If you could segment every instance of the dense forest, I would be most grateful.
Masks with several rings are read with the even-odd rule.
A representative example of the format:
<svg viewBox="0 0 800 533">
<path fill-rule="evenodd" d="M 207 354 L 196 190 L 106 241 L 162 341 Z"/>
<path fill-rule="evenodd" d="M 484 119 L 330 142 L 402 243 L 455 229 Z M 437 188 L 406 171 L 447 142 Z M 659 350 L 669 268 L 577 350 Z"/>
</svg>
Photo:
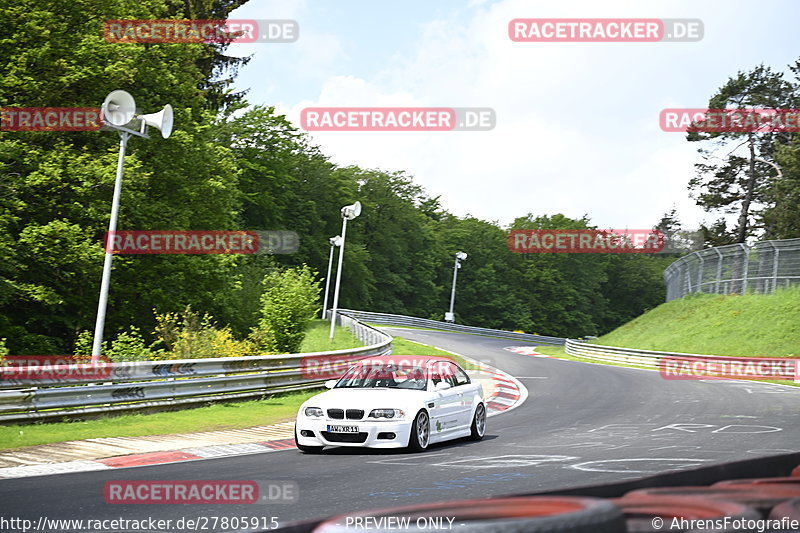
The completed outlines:
<svg viewBox="0 0 800 533">
<path fill-rule="evenodd" d="M 454 254 L 462 250 L 470 254 L 459 273 L 455 319 L 461 323 L 563 336 L 601 335 L 664 301 L 663 269 L 678 256 L 635 254 L 515 254 L 506 246 L 509 229 L 594 228 L 590 213 L 577 220 L 560 215 L 522 214 L 508 227 L 469 216 L 459 217 L 447 212 L 403 171 L 336 166 L 307 136 L 271 107 L 250 105 L 246 94 L 232 90 L 236 72 L 247 60 L 227 56 L 225 44 L 116 44 L 102 39 L 103 22 L 108 19 L 221 19 L 247 0 L 77 0 L 69 2 L 22 0 L 0 6 L 0 107 L 98 107 L 110 90 L 123 89 L 134 95 L 141 110 L 156 110 L 168 102 L 175 108 L 175 129 L 170 139 L 131 139 L 126 163 L 118 228 L 124 230 L 294 230 L 300 237 L 299 252 L 285 255 L 121 255 L 114 258 L 105 337 L 111 338 L 134 327 L 151 341 L 160 316 L 193 308 L 243 339 L 257 323 L 265 276 L 277 268 L 306 265 L 323 276 L 328 266 L 329 238 L 341 232 L 341 207 L 359 200 L 364 210 L 348 227 L 340 307 L 441 319 L 449 303 Z M 0 334 L 12 354 L 70 353 L 82 332 L 93 330 L 103 259 L 102 238 L 108 225 L 119 140 L 113 132 L 4 132 L 0 133 Z M 745 163 L 735 159 L 717 168 L 700 168 L 692 183 L 693 192 L 710 212 L 736 210 L 749 197 L 744 229 L 725 227 L 724 221 L 705 229 L 710 244 L 733 242 L 741 233 L 776 238 L 800 236 L 800 141 L 785 134 L 753 143 L 759 156 L 780 162 L 785 177 L 777 184 L 765 166 L 762 179 L 750 180 Z M 798 86 L 761 67 L 738 84 L 723 87 L 719 101 L 778 82 L 783 105 L 794 101 Z M 653 227 L 675 229 L 679 224 L 670 213 L 654 216 Z M 707 151 L 724 139 L 689 135 Z"/>
</svg>

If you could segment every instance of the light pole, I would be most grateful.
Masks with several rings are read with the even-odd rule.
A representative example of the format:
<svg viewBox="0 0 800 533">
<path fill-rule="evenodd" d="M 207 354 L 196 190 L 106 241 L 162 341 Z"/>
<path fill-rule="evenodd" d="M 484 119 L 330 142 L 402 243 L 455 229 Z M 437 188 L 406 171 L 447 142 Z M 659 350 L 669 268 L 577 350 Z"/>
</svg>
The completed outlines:
<svg viewBox="0 0 800 533">
<path fill-rule="evenodd" d="M 450 322 L 454 322 L 454 305 L 456 289 L 457 272 L 461 267 L 460 261 L 464 260 L 469 256 L 464 252 L 456 252 L 455 257 L 454 270 L 450 304 L 450 308 L 449 312 L 445 313 L 445 321 Z"/>
<path fill-rule="evenodd" d="M 168 138 L 171 134 L 173 122 L 173 109 L 168 103 L 160 112 L 146 115 L 135 115 L 136 108 L 134 98 L 125 91 L 117 90 L 110 93 L 106 98 L 102 106 L 103 128 L 118 131 L 120 136 L 120 146 L 109 227 L 105 247 L 105 254 L 92 351 L 92 363 L 98 362 L 102 347 L 103 334 L 113 255 L 112 242 L 117 223 L 125 154 L 128 140 L 132 135 L 149 139 L 148 126 L 152 126 L 160 130 L 163 138 Z M 138 130 L 125 127 L 135 116 L 140 121 Z"/>
<path fill-rule="evenodd" d="M 345 246 L 345 242 L 347 221 L 355 218 L 361 214 L 361 203 L 357 200 L 354 204 L 343 207 L 341 211 L 343 221 L 341 237 L 341 241 L 339 253 L 337 273 L 331 319 L 330 336 L 331 341 L 334 337 L 340 285 L 343 259 Z"/>
<path fill-rule="evenodd" d="M 324 319 L 326 315 L 329 292 L 330 281 L 333 257 L 335 248 L 340 246 L 342 242 L 342 237 L 338 235 L 329 239 L 330 245 L 331 243 L 329 258 L 329 262 L 327 272 L 324 298 L 322 314 L 322 319 Z"/>
</svg>

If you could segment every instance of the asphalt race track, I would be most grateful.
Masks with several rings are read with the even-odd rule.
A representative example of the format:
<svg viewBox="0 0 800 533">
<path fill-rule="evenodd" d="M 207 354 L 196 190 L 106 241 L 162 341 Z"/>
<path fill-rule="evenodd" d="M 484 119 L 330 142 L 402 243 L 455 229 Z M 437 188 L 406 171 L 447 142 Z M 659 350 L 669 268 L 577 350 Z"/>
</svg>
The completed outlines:
<svg viewBox="0 0 800 533">
<path fill-rule="evenodd" d="M 458 441 L 433 446 L 423 454 L 334 448 L 320 455 L 305 455 L 296 450 L 134 468 L 0 480 L 0 504 L 3 514 L 36 520 L 43 514 L 50 518 L 128 519 L 227 516 L 276 516 L 281 524 L 356 510 L 552 489 L 633 478 L 665 471 L 790 452 L 800 451 L 800 389 L 751 382 L 664 380 L 657 372 L 567 361 L 516 354 L 502 348 L 525 343 L 465 334 L 388 328 L 392 334 L 450 350 L 487 362 L 517 377 L 530 391 L 525 404 L 488 420 L 486 438 L 478 443 Z M 109 505 L 103 499 L 103 484 L 110 480 L 191 480 L 291 480 L 299 485 L 299 502 L 290 504 L 254 505 Z"/>
</svg>

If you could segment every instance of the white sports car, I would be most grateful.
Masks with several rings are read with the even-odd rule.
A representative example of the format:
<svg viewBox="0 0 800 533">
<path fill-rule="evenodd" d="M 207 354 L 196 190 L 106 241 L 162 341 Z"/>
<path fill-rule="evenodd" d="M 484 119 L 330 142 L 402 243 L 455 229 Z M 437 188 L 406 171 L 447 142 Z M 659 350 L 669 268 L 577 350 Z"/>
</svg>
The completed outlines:
<svg viewBox="0 0 800 533">
<path fill-rule="evenodd" d="M 423 451 L 432 443 L 463 437 L 479 440 L 484 436 L 486 424 L 486 412 L 481 384 L 471 381 L 467 373 L 450 359 L 438 357 L 414 356 L 379 356 L 358 361 L 338 380 L 330 380 L 325 384 L 330 390 L 314 396 L 301 405 L 296 419 L 295 438 L 297 448 L 306 453 L 320 452 L 324 446 L 339 446 L 389 448 L 407 447 L 415 451 Z"/>
</svg>

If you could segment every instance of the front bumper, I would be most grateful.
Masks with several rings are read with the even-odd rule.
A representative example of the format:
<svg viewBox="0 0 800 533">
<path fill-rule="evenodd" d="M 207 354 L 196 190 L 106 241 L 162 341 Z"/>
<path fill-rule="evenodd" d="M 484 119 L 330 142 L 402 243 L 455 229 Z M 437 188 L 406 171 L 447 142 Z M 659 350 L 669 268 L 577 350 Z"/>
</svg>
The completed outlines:
<svg viewBox="0 0 800 533">
<path fill-rule="evenodd" d="M 409 420 L 390 421 L 386 420 L 375 421 L 371 420 L 338 420 L 323 418 L 298 417 L 296 424 L 296 436 L 299 444 L 310 446 L 338 446 L 384 448 L 401 448 L 407 446 L 413 421 Z M 358 434 L 327 433 L 328 425 L 358 426 Z M 387 433 L 393 433 L 395 438 L 380 438 L 379 434 L 385 437 Z M 313 432 L 314 436 L 302 436 L 304 431 Z M 351 439 L 357 442 L 347 442 Z"/>
</svg>

